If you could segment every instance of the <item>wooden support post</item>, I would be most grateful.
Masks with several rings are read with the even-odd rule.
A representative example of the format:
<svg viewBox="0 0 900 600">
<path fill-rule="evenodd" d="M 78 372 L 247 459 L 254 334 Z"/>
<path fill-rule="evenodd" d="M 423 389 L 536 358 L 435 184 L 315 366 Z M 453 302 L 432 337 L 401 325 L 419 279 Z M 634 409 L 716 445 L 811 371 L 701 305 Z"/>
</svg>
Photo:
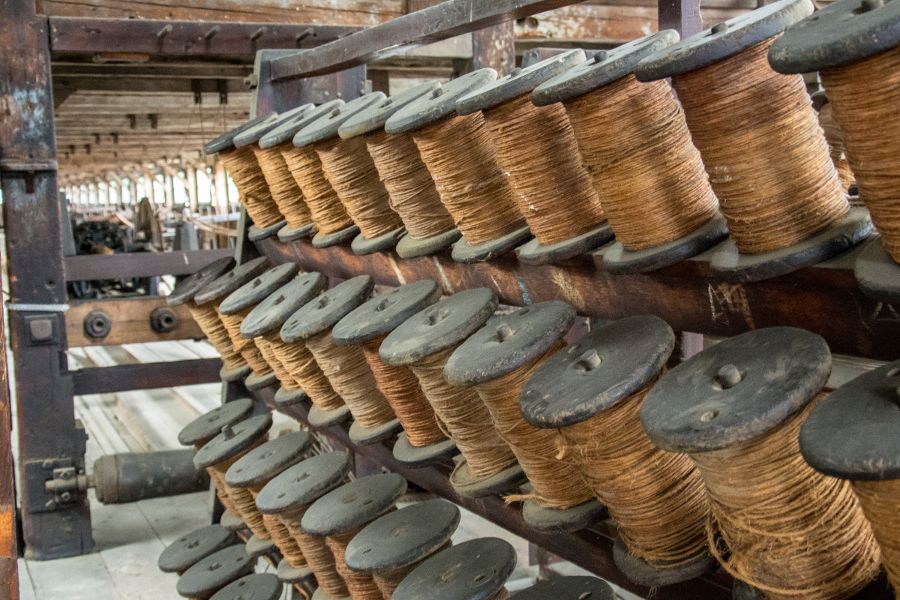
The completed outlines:
<svg viewBox="0 0 900 600">
<path fill-rule="evenodd" d="M 515 69 L 515 42 L 514 21 L 507 21 L 498 25 L 479 30 L 472 33 L 473 69 L 494 68 L 501 77 Z"/>
<path fill-rule="evenodd" d="M 19 600 L 17 568 L 18 547 L 16 529 L 16 511 L 15 478 L 13 468 L 11 430 L 11 413 L 6 356 L 4 351 L 0 357 L 0 597 Z M 0 327 L 0 347 L 5 348 L 6 340 L 4 328 Z M 0 309 L 4 302 L 0 297 Z"/>
</svg>

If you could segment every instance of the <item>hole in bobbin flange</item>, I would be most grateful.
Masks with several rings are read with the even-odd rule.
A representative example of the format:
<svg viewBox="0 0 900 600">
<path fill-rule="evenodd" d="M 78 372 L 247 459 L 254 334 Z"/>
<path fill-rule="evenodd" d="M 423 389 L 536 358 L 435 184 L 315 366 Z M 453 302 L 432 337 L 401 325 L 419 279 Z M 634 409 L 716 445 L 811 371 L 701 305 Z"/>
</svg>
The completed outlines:
<svg viewBox="0 0 900 600">
<path fill-rule="evenodd" d="M 582 354 L 575 363 L 574 368 L 576 371 L 583 372 L 589 372 L 599 367 L 602 362 L 602 359 L 595 349 L 589 349 Z"/>
</svg>

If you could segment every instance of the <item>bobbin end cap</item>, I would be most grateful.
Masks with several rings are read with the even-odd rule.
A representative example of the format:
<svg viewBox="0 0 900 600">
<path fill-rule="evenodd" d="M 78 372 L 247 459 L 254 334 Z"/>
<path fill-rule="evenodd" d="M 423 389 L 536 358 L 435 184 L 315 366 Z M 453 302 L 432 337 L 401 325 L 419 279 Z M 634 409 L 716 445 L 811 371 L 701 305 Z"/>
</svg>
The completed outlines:
<svg viewBox="0 0 900 600">
<path fill-rule="evenodd" d="M 239 265 L 215 279 L 196 293 L 194 300 L 197 304 L 203 304 L 223 298 L 250 281 L 265 271 L 268 265 L 268 258 L 260 257 Z"/>
<path fill-rule="evenodd" d="M 309 505 L 344 480 L 349 472 L 351 464 L 349 454 L 342 452 L 331 452 L 315 456 L 290 467 L 269 481 L 256 497 L 257 507 L 262 514 L 276 514 Z"/>
<path fill-rule="evenodd" d="M 648 56 L 679 41 L 681 36 L 674 30 L 667 29 L 629 42 L 610 50 L 600 50 L 590 59 L 544 82 L 533 91 L 532 98 L 535 105 L 543 106 L 572 99 L 614 82 L 632 73 L 639 62 Z"/>
<path fill-rule="evenodd" d="M 235 128 L 223 133 L 206 143 L 203 148 L 205 154 L 213 154 L 224 151 L 234 149 L 234 138 L 241 133 L 262 123 L 274 121 L 277 117 L 276 113 L 269 113 L 269 114 L 252 119 Z"/>
<path fill-rule="evenodd" d="M 228 402 L 198 417 L 186 425 L 178 434 L 179 443 L 186 446 L 190 446 L 208 441 L 220 433 L 224 425 L 232 425 L 244 419 L 251 413 L 253 402 L 250 398 L 240 398 Z"/>
<path fill-rule="evenodd" d="M 385 132 L 392 134 L 413 131 L 423 127 L 455 112 L 457 101 L 470 92 L 497 78 L 496 70 L 485 68 L 468 73 L 450 81 L 433 90 L 430 94 L 420 97 L 390 117 L 385 123 Z"/>
<path fill-rule="evenodd" d="M 355 309 L 343 318 L 333 327 L 332 335 L 338 344 L 359 344 L 389 333 L 416 313 L 438 301 L 441 296 L 441 290 L 434 280 L 422 280 L 414 283 L 401 286 L 387 293 L 376 296 Z"/>
<path fill-rule="evenodd" d="M 574 49 L 547 58 L 526 67 L 515 69 L 510 73 L 494 81 L 489 82 L 474 91 L 467 94 L 457 102 L 456 109 L 459 114 L 465 115 L 492 108 L 500 104 L 528 93 L 544 82 L 563 73 L 569 69 L 585 62 L 586 58 L 585 52 L 580 49 Z"/>
<path fill-rule="evenodd" d="M 243 488 L 253 486 L 267 481 L 283 471 L 287 467 L 297 463 L 309 449 L 311 442 L 311 435 L 306 431 L 295 431 L 278 437 L 263 444 L 253 449 L 230 466 L 225 475 L 226 483 L 234 487 Z"/>
<path fill-rule="evenodd" d="M 292 142 L 294 146 L 300 147 L 338 137 L 339 128 L 349 119 L 363 110 L 384 101 L 387 97 L 381 92 L 374 92 L 364 95 L 328 112 L 323 114 L 318 118 L 296 133 Z"/>
<path fill-rule="evenodd" d="M 187 570 L 178 580 L 176 584 L 176 591 L 182 596 L 190 598 L 204 597 L 221 588 L 238 578 L 252 571 L 255 560 L 248 555 L 243 544 L 235 544 L 212 554 L 199 561 Z"/>
<path fill-rule="evenodd" d="M 374 287 L 373 279 L 367 275 L 360 275 L 344 282 L 328 290 L 306 304 L 294 313 L 285 323 L 281 330 L 282 339 L 288 343 L 311 337 L 326 331 L 355 308 L 362 304 L 371 293 Z"/>
<path fill-rule="evenodd" d="M 444 500 L 437 499 L 414 504 L 380 517 L 367 525 L 349 542 L 345 554 L 346 563 L 352 570 L 364 572 L 389 572 L 409 566 L 432 554 L 450 540 L 460 521 L 460 511 L 455 505 Z"/>
<path fill-rule="evenodd" d="M 812 13 L 815 8 L 810 0 L 780 0 L 727 20 L 667 48 L 661 50 L 642 60 L 635 69 L 636 79 L 646 82 L 684 74 L 707 66 L 735 55 L 751 46 L 773 37 Z"/>
<path fill-rule="evenodd" d="M 339 129 L 340 138 L 347 139 L 370 133 L 383 130 L 386 122 L 392 115 L 412 102 L 423 96 L 430 94 L 436 89 L 440 87 L 440 83 L 436 81 L 428 81 L 391 96 L 360 111 L 348 119 Z"/>
<path fill-rule="evenodd" d="M 584 421 L 630 397 L 650 383 L 664 367 L 675 346 L 675 334 L 664 320 L 654 316 L 646 315 L 626 318 L 606 324 L 585 335 L 578 343 L 565 348 L 548 359 L 523 386 L 520 403 L 524 419 L 535 427 L 548 428 L 567 427 Z"/>
<path fill-rule="evenodd" d="M 834 391 L 813 409 L 800 431 L 800 449 L 807 462 L 817 470 L 831 476 L 852 480 L 885 480 L 900 479 L 900 359 L 856 378 Z"/>
<path fill-rule="evenodd" d="M 327 536 L 355 529 L 375 519 L 391 507 L 406 492 L 407 482 L 403 477 L 395 473 L 386 473 L 359 478 L 330 492 L 316 500 L 307 510 L 302 519 L 301 526 L 303 530 L 312 535 Z"/>
<path fill-rule="evenodd" d="M 298 266 L 293 263 L 284 263 L 267 270 L 229 294 L 219 305 L 219 310 L 222 314 L 229 315 L 235 314 L 248 307 L 256 304 L 264 299 L 290 279 L 298 272 Z"/>
<path fill-rule="evenodd" d="M 234 581 L 217 592 L 210 600 L 278 600 L 283 592 L 283 584 L 276 575 L 269 573 L 257 573 L 244 576 Z"/>
<path fill-rule="evenodd" d="M 164 572 L 180 572 L 184 571 L 203 558 L 235 542 L 235 534 L 219 525 L 210 525 L 195 530 L 181 537 L 165 548 L 158 558 L 158 568 Z"/>
<path fill-rule="evenodd" d="M 184 304 L 193 298 L 197 292 L 227 271 L 233 268 L 235 264 L 234 258 L 229 256 L 214 261 L 178 282 L 173 289 L 172 293 L 167 296 L 166 301 L 168 305 L 172 306 Z"/>
<path fill-rule="evenodd" d="M 390 365 L 406 365 L 416 363 L 426 357 L 452 347 L 465 339 L 483 325 L 495 311 L 498 305 L 495 294 L 487 288 L 476 288 L 454 294 L 415 314 L 389 334 L 382 343 L 379 352 L 381 359 Z"/>
<path fill-rule="evenodd" d="M 490 318 L 483 327 L 464 342 L 450 355 L 444 370 L 445 378 L 453 385 L 474 385 L 499 378 L 539 359 L 568 331 L 576 317 L 575 309 L 567 303 L 560 301 L 550 301 L 531 305 L 507 314 L 496 315 Z"/>
<path fill-rule="evenodd" d="M 319 272 L 310 272 L 299 275 L 273 292 L 253 308 L 243 320 L 240 329 L 241 333 L 244 337 L 251 338 L 259 336 L 281 327 L 288 318 L 301 307 L 318 295 L 327 287 L 327 278 Z"/>
<path fill-rule="evenodd" d="M 564 576 L 541 582 L 527 589 L 517 593 L 513 596 L 514 600 L 545 600 L 549 599 L 560 600 L 615 600 L 616 597 L 613 590 L 609 584 L 598 578 L 586 576 Z"/>
<path fill-rule="evenodd" d="M 851 64 L 900 45 L 900 5 L 889 0 L 841 0 L 815 12 L 792 27 L 772 45 L 769 51 L 769 62 L 776 71 L 783 73 L 801 73 L 831 69 Z"/>
<path fill-rule="evenodd" d="M 260 436 L 267 432 L 272 422 L 271 415 L 267 413 L 249 418 L 232 425 L 226 425 L 222 428 L 222 432 L 208 442 L 195 453 L 193 461 L 196 469 L 202 469 L 226 460 L 251 447 Z"/>
<path fill-rule="evenodd" d="M 344 105 L 344 101 L 339 99 L 324 103 L 306 112 L 280 122 L 276 127 L 264 135 L 259 141 L 259 147 L 263 149 L 267 149 L 289 141 L 293 138 L 296 133 L 325 114 Z"/>
<path fill-rule="evenodd" d="M 274 119 L 258 124 L 243 131 L 234 137 L 234 146 L 237 148 L 245 147 L 256 143 L 267 133 L 289 120 L 298 118 L 302 118 L 305 113 L 314 107 L 310 102 L 296 107 L 285 112 L 277 114 Z"/>
<path fill-rule="evenodd" d="M 514 548 L 506 541 L 496 538 L 487 537 L 467 541 L 440 552 L 422 562 L 395 588 L 393 600 L 488 600 L 494 597 L 504 586 L 516 566 L 516 554 Z"/>
<path fill-rule="evenodd" d="M 662 449 L 679 452 L 700 452 L 719 449 L 754 439 L 776 428 L 807 405 L 823 387 L 831 370 L 831 355 L 826 342 L 821 336 L 805 330 L 787 327 L 775 327 L 755 330 L 723 341 L 691 358 L 663 375 L 648 393 L 641 411 L 642 423 L 651 440 Z"/>
</svg>

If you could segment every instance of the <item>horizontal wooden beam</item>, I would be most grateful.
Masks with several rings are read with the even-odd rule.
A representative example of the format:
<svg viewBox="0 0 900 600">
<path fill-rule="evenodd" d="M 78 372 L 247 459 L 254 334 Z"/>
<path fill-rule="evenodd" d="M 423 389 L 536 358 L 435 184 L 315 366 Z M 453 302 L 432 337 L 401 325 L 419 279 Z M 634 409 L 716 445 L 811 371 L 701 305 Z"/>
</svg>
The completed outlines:
<svg viewBox="0 0 900 600">
<path fill-rule="evenodd" d="M 113 393 L 132 390 L 164 388 L 219 382 L 220 378 L 221 360 L 216 358 L 179 361 L 161 362 L 86 368 L 71 372 L 73 383 L 74 395 L 98 394 Z"/>
<path fill-rule="evenodd" d="M 729 337 L 756 328 L 781 325 L 800 327 L 823 335 L 833 352 L 890 361 L 900 355 L 900 308 L 872 300 L 859 291 L 852 269 L 854 251 L 828 263 L 767 281 L 741 284 L 717 281 L 709 269 L 708 254 L 650 274 L 612 275 L 585 258 L 559 266 L 531 266 L 518 263 L 514 257 L 505 257 L 486 264 L 462 265 L 445 255 L 403 260 L 388 252 L 358 257 L 345 247 L 318 249 L 303 241 L 284 244 L 269 239 L 258 243 L 259 249 L 273 260 L 298 262 L 303 269 L 320 271 L 328 276 L 342 279 L 369 273 L 379 284 L 394 286 L 422 279 L 435 279 L 447 294 L 475 287 L 492 288 L 503 303 L 517 306 L 548 300 L 566 300 L 582 314 L 611 320 L 638 314 L 656 314 L 677 330 Z"/>
<path fill-rule="evenodd" d="M 67 257 L 63 260 L 67 281 L 101 280 L 136 277 L 149 277 L 163 275 L 184 275 L 191 274 L 216 260 L 233 254 L 233 250 L 228 249 L 180 251 L 153 253 L 127 253 L 107 255 L 83 255 Z"/>
<path fill-rule="evenodd" d="M 164 298 L 152 296 L 109 298 L 103 299 L 71 302 L 69 310 L 65 313 L 68 347 L 100 346 L 175 340 L 200 339 L 205 337 L 203 333 L 192 317 L 186 306 L 167 307 Z M 171 330 L 163 332 L 156 331 L 151 323 L 152 314 L 158 309 L 166 309 L 175 314 Z M 97 312 L 103 312 L 109 324 L 108 333 L 102 337 L 94 337 L 88 334 L 88 322 L 95 322 Z"/>
</svg>

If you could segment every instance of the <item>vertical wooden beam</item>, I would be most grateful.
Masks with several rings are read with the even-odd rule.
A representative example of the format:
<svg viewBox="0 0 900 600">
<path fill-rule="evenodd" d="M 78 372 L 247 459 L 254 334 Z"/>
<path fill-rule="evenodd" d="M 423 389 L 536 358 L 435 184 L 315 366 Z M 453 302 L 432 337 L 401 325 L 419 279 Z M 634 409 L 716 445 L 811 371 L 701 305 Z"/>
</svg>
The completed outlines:
<svg viewBox="0 0 900 600">
<path fill-rule="evenodd" d="M 515 21 L 508 21 L 498 25 L 472 32 L 473 58 L 473 69 L 488 68 L 494 68 L 501 76 L 510 72 L 515 68 Z"/>
<path fill-rule="evenodd" d="M 12 454 L 11 425 L 11 413 L 6 356 L 4 351 L 0 356 L 0 597 L 17 600 L 19 596 L 17 570 L 18 545 L 16 530 L 16 518 L 15 483 Z M 0 348 L 6 348 L 5 328 L 0 327 Z M 4 302 L 0 297 L 0 309 Z"/>
<path fill-rule="evenodd" d="M 658 0 L 658 16 L 659 30 L 672 29 L 677 30 L 683 39 L 691 36 L 703 30 L 703 25 L 700 10 L 700 0 Z"/>
</svg>

